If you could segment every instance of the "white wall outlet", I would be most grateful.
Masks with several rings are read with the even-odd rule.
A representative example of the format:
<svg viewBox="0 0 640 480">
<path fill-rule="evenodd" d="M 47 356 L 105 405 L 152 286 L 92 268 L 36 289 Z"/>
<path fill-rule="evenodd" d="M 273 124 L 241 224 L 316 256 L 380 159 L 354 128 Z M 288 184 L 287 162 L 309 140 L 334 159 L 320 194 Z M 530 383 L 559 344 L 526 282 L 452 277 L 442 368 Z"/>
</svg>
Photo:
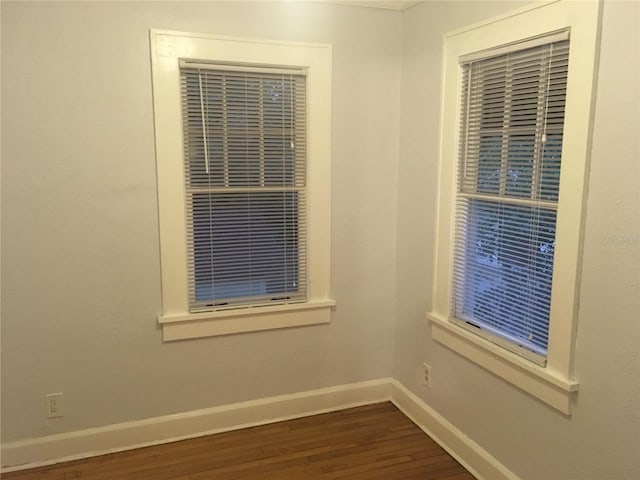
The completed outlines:
<svg viewBox="0 0 640 480">
<path fill-rule="evenodd" d="M 62 406 L 64 405 L 62 403 L 63 393 L 54 393 L 45 395 L 46 403 L 46 418 L 56 418 L 63 416 Z"/>
<path fill-rule="evenodd" d="M 423 363 L 423 383 L 427 388 L 431 388 L 431 367 L 428 363 Z"/>
</svg>

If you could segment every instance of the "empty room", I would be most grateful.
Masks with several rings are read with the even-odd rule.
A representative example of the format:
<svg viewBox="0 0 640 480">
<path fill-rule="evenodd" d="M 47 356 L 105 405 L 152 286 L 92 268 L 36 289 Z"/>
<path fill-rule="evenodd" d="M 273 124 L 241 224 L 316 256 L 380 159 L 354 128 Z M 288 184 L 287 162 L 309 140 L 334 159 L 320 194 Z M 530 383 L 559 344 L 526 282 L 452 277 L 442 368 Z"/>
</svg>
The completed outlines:
<svg viewBox="0 0 640 480">
<path fill-rule="evenodd" d="M 1 1 L 1 19 L 1 335 L 0 476 L 12 480 L 239 480 L 401 480 L 640 480 L 640 2 L 635 0 L 213 1 Z"/>
</svg>

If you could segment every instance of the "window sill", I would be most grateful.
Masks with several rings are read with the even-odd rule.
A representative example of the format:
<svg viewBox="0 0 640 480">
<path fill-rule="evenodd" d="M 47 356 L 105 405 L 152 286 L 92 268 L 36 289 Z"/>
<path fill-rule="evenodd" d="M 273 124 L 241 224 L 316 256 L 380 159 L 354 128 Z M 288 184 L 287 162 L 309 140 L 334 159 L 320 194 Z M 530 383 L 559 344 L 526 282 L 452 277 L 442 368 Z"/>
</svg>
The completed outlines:
<svg viewBox="0 0 640 480">
<path fill-rule="evenodd" d="M 571 414 L 575 393 L 578 389 L 579 385 L 576 381 L 570 380 L 546 368 L 538 366 L 482 338 L 455 325 L 432 313 L 428 313 L 427 317 L 431 322 L 431 333 L 433 339 L 477 364 L 568 416 Z"/>
<path fill-rule="evenodd" d="M 162 327 L 164 341 L 171 341 L 258 331 L 292 327 L 326 323 L 330 322 L 331 308 L 336 305 L 334 300 L 315 300 L 310 302 L 258 307 L 250 307 L 192 314 L 180 314 L 158 315 L 158 322 Z"/>
</svg>

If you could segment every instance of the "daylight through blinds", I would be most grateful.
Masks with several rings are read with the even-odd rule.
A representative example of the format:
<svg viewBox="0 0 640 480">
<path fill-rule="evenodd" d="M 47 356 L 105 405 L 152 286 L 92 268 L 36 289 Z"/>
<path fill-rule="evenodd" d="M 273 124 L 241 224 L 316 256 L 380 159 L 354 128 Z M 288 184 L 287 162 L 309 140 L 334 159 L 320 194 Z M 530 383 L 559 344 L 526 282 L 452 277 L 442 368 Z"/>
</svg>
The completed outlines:
<svg viewBox="0 0 640 480">
<path fill-rule="evenodd" d="M 187 242 L 190 309 L 194 312 L 228 307 L 305 301 L 307 292 L 306 231 L 306 78 L 303 73 L 269 69 L 181 64 L 181 92 L 184 134 L 184 168 L 187 214 Z"/>
<path fill-rule="evenodd" d="M 544 363 L 547 351 L 556 225 L 556 213 L 559 190 L 569 46 L 569 39 L 467 61 L 462 64 L 463 81 L 456 218 L 453 300 L 454 321 L 539 363 Z"/>
</svg>

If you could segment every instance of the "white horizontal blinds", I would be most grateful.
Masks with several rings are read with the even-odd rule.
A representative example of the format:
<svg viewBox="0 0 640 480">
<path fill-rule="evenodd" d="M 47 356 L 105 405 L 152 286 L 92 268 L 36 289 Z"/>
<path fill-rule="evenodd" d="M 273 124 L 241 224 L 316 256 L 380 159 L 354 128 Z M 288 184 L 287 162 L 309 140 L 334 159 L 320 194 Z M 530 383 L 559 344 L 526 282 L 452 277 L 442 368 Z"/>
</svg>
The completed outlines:
<svg viewBox="0 0 640 480">
<path fill-rule="evenodd" d="M 560 173 L 569 45 L 568 39 L 517 49 L 510 47 L 508 52 L 462 63 L 463 89 L 455 243 L 453 299 L 453 314 L 458 323 L 539 363 L 544 363 L 547 351 L 556 219 Z"/>
<path fill-rule="evenodd" d="M 184 135 L 190 306 L 192 312 L 239 306 L 305 301 L 307 293 L 306 229 L 306 77 L 300 72 L 278 73 L 276 69 L 236 68 L 181 64 L 181 79 Z"/>
</svg>

